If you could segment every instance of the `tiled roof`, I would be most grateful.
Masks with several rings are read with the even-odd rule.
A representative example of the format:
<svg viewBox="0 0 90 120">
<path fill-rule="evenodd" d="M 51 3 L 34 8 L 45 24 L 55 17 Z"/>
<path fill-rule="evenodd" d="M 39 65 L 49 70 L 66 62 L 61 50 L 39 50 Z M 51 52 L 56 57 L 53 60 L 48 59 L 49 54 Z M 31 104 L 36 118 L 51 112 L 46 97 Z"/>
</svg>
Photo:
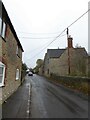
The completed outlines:
<svg viewBox="0 0 90 120">
<path fill-rule="evenodd" d="M 47 52 L 47 56 L 48 54 L 49 58 L 57 58 L 61 56 L 61 54 L 67 49 L 48 49 Z"/>
</svg>

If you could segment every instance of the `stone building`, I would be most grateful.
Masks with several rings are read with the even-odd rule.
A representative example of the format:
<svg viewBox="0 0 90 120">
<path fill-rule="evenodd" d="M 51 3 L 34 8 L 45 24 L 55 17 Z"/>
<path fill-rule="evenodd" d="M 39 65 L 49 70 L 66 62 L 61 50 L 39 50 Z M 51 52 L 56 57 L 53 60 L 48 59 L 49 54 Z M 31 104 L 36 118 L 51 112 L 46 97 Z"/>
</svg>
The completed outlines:
<svg viewBox="0 0 90 120">
<path fill-rule="evenodd" d="M 65 76 L 69 75 L 74 76 L 85 76 L 87 75 L 86 70 L 87 72 L 86 68 L 87 70 L 87 61 L 86 63 L 88 55 L 85 49 L 85 48 L 80 47 L 78 48 L 74 48 L 73 45 L 73 41 L 72 37 L 69 36 L 68 39 L 68 47 L 65 49 L 48 49 L 46 55 L 45 53 L 44 64 L 44 75 L 49 76 L 52 74 L 58 75 L 60 76 L 64 76 L 65 74 Z"/>
<path fill-rule="evenodd" d="M 0 92 L 2 89 L 2 102 L 6 100 L 14 91 L 16 91 L 19 86 L 20 86 L 21 82 L 21 77 L 22 61 L 22 55 L 23 49 L 19 40 L 16 33 L 14 28 L 12 24 L 5 8 L 2 2 L 0 0 Z"/>
<path fill-rule="evenodd" d="M 59 58 L 61 55 L 65 50 L 66 49 L 48 49 L 46 55 L 45 53 L 44 63 L 43 70 L 44 68 L 43 72 L 44 70 L 44 75 L 46 76 L 50 76 L 51 73 L 56 73 L 58 71 L 58 67 L 57 67 L 59 63 Z"/>
<path fill-rule="evenodd" d="M 90 54 L 87 58 L 87 76 L 90 77 Z"/>
</svg>

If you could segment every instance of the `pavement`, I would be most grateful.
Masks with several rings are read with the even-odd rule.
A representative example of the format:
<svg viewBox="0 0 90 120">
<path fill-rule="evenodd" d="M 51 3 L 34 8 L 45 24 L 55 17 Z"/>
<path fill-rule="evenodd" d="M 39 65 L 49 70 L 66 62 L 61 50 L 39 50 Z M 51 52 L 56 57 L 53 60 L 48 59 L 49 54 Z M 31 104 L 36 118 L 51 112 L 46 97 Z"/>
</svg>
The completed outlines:
<svg viewBox="0 0 90 120">
<path fill-rule="evenodd" d="M 2 118 L 29 118 L 30 116 L 30 85 L 31 87 L 30 82 L 29 80 L 25 80 L 23 84 L 19 87 L 17 91 L 7 99 L 7 102 L 2 105 Z M 9 112 L 10 111 L 12 112 Z"/>
</svg>

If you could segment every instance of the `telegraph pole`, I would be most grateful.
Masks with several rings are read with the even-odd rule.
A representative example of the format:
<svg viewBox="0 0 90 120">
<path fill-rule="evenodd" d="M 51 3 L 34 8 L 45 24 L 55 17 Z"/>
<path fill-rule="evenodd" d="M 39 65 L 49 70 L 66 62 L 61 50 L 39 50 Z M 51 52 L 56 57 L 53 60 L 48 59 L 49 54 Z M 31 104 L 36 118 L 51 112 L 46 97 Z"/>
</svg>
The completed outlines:
<svg viewBox="0 0 90 120">
<path fill-rule="evenodd" d="M 70 75 L 70 55 L 69 46 L 69 42 L 68 44 L 69 40 L 68 42 L 69 34 L 69 29 L 67 27 L 67 37 L 68 49 L 67 47 L 68 51 L 68 75 Z"/>
</svg>

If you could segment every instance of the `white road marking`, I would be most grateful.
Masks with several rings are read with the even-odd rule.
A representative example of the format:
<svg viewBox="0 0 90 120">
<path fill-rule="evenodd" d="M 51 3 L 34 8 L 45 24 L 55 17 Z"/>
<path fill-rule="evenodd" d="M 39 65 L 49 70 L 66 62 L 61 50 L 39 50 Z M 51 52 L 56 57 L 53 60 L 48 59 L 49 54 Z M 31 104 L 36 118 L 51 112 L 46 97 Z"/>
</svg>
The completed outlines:
<svg viewBox="0 0 90 120">
<path fill-rule="evenodd" d="M 29 97 L 27 104 L 27 109 L 26 114 L 27 112 L 27 118 L 31 117 L 30 116 L 30 95 L 31 91 L 30 93 L 31 89 L 31 86 L 29 82 L 28 84 L 25 85 L 28 86 L 28 99 Z"/>
</svg>

